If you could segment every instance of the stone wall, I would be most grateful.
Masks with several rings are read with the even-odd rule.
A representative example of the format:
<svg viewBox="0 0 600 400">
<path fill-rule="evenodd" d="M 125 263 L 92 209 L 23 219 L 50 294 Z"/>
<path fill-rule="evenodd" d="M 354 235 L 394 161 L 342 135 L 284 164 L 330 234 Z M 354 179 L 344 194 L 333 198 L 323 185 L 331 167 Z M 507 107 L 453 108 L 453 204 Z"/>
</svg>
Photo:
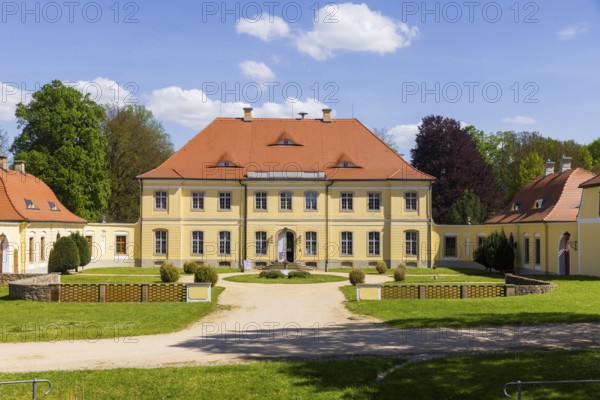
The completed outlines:
<svg viewBox="0 0 600 400">
<path fill-rule="evenodd" d="M 505 280 L 506 284 L 510 284 L 515 285 L 515 295 L 543 294 L 548 293 L 554 290 L 558 285 L 554 283 L 515 275 L 511 274 L 505 274 Z"/>
<path fill-rule="evenodd" d="M 46 274 L 22 274 L 4 273 L 0 273 L 0 285 L 2 285 L 18 280 L 34 277 L 48 275 Z"/>
<path fill-rule="evenodd" d="M 9 299 L 14 300 L 53 301 L 53 292 L 56 293 L 58 285 L 60 284 L 60 274 L 45 274 L 31 277 L 31 275 L 24 279 L 9 282 Z"/>
</svg>

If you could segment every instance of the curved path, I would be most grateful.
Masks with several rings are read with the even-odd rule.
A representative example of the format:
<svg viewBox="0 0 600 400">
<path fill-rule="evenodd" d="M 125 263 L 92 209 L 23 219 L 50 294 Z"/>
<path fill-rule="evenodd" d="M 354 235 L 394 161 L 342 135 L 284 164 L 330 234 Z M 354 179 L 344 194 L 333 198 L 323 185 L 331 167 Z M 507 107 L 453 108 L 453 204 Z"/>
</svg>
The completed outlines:
<svg viewBox="0 0 600 400">
<path fill-rule="evenodd" d="M 301 359 L 359 355 L 400 355 L 466 353 L 524 348 L 595 348 L 600 342 L 600 332 L 597 324 L 584 324 L 525 327 L 496 327 L 492 328 L 400 330 L 389 328 L 372 318 L 357 318 L 344 307 L 344 298 L 338 287 L 346 285 L 346 281 L 330 283 L 299 285 L 237 283 L 221 280 L 220 285 L 228 288 L 220 296 L 220 309 L 186 329 L 175 333 L 127 338 L 105 339 L 92 342 L 83 340 L 48 343 L 0 343 L 0 370 L 7 372 L 133 367 L 137 368 L 182 365 L 205 365 L 271 359 Z M 370 275 L 367 283 L 376 283 L 390 278 Z"/>
</svg>

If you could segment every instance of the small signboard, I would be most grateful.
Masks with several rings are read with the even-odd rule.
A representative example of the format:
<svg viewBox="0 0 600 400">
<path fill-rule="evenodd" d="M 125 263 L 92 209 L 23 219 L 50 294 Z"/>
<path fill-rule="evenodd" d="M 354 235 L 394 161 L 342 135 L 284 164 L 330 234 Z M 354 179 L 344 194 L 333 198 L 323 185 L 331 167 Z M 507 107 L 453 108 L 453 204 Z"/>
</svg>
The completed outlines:
<svg viewBox="0 0 600 400">
<path fill-rule="evenodd" d="M 207 282 L 208 283 L 195 283 L 186 285 L 186 302 L 211 302 L 211 283 Z"/>
<path fill-rule="evenodd" d="M 252 262 L 251 260 L 245 260 L 243 261 L 244 271 L 252 270 L 253 269 Z"/>
</svg>

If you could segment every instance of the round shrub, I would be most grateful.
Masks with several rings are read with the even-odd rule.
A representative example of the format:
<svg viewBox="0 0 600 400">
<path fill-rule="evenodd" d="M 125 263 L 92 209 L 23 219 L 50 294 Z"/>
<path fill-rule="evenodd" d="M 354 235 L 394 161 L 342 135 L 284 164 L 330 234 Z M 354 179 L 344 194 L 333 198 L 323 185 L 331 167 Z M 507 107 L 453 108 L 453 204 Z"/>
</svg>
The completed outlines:
<svg viewBox="0 0 600 400">
<path fill-rule="evenodd" d="M 203 282 L 211 283 L 211 287 L 214 287 L 218 281 L 219 277 L 218 278 L 218 273 L 216 269 L 204 264 L 197 267 L 194 277 L 194 282 L 198 283 Z"/>
<path fill-rule="evenodd" d="M 310 272 L 306 271 L 292 271 L 288 273 L 288 278 L 291 279 L 296 278 L 307 279 L 312 277 L 312 275 Z"/>
<path fill-rule="evenodd" d="M 70 235 L 70 237 L 76 245 L 78 249 L 80 260 L 79 266 L 83 267 L 87 265 L 91 262 L 91 251 L 90 246 L 86 238 L 78 232 L 75 232 Z"/>
<path fill-rule="evenodd" d="M 171 263 L 166 262 L 161 265 L 160 270 L 161 280 L 166 283 L 177 282 L 179 279 L 179 272 L 175 266 Z"/>
<path fill-rule="evenodd" d="M 266 270 L 268 271 L 263 271 L 259 273 L 258 277 L 260 278 L 271 279 L 285 279 L 286 277 L 281 271 L 277 270 Z"/>
<path fill-rule="evenodd" d="M 365 273 L 361 269 L 353 268 L 349 273 L 349 280 L 352 285 L 360 284 L 365 282 Z"/>
<path fill-rule="evenodd" d="M 194 274 L 198 268 L 198 264 L 197 264 L 194 262 L 186 262 L 183 267 L 185 275 L 186 274 Z"/>
<path fill-rule="evenodd" d="M 406 265 L 403 263 L 402 263 L 398 265 L 394 272 L 394 280 L 399 282 L 400 281 L 404 281 L 406 277 Z"/>
<path fill-rule="evenodd" d="M 385 262 L 383 261 L 377 261 L 376 265 L 376 269 L 379 274 L 385 274 L 387 270 L 387 266 Z"/>
<path fill-rule="evenodd" d="M 69 237 L 65 236 L 57 240 L 54 244 L 50 252 L 48 262 L 48 268 L 49 272 L 58 272 L 65 273 L 69 270 L 75 269 L 80 265 L 79 250 L 75 242 Z"/>
</svg>

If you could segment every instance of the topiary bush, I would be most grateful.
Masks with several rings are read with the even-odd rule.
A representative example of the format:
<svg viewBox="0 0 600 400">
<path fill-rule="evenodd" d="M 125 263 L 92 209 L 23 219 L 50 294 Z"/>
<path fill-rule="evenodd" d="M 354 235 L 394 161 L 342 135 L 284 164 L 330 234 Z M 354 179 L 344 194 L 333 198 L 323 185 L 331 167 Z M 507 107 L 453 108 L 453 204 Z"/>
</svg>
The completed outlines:
<svg viewBox="0 0 600 400">
<path fill-rule="evenodd" d="M 166 262 L 161 265 L 160 270 L 161 280 L 166 283 L 177 282 L 179 279 L 179 272 L 175 266 L 171 263 Z"/>
<path fill-rule="evenodd" d="M 211 287 L 215 286 L 219 279 L 217 270 L 211 266 L 202 264 L 202 265 L 198 266 L 195 272 L 194 277 L 194 282 L 198 283 L 203 282 L 211 283 Z"/>
<path fill-rule="evenodd" d="M 186 274 L 194 274 L 198 268 L 198 264 L 197 264 L 194 262 L 186 262 L 183 267 L 185 275 Z"/>
<path fill-rule="evenodd" d="M 387 271 L 387 266 L 385 262 L 383 261 L 377 261 L 375 268 L 379 274 L 385 274 Z"/>
<path fill-rule="evenodd" d="M 79 266 L 83 267 L 87 265 L 91 262 L 91 251 L 90 246 L 86 238 L 78 232 L 74 232 L 68 237 L 73 240 L 76 245 L 78 249 L 80 261 Z"/>
<path fill-rule="evenodd" d="M 475 260 L 489 269 L 494 269 L 500 272 L 506 272 L 513 271 L 514 267 L 514 244 L 508 239 L 503 231 L 495 231 L 484 239 L 483 244 L 476 249 L 475 254 Z"/>
<path fill-rule="evenodd" d="M 357 268 L 353 268 L 349 273 L 349 280 L 352 285 L 361 284 L 365 282 L 365 274 L 362 270 Z"/>
<path fill-rule="evenodd" d="M 268 271 L 263 271 L 259 273 L 258 277 L 260 278 L 271 279 L 284 279 L 287 277 L 281 271 L 277 270 L 266 270 Z"/>
<path fill-rule="evenodd" d="M 401 282 L 399 281 L 404 281 L 406 277 L 406 266 L 404 263 L 400 263 L 396 268 L 394 271 L 394 281 Z"/>
<path fill-rule="evenodd" d="M 298 278 L 305 279 L 312 278 L 312 274 L 310 272 L 306 271 L 292 271 L 288 273 L 288 278 L 291 279 Z"/>
<path fill-rule="evenodd" d="M 58 272 L 65 273 L 69 270 L 75 269 L 80 265 L 79 250 L 76 244 L 71 237 L 66 237 L 66 236 L 57 240 L 54 244 L 50 252 L 48 262 L 48 272 Z"/>
</svg>

